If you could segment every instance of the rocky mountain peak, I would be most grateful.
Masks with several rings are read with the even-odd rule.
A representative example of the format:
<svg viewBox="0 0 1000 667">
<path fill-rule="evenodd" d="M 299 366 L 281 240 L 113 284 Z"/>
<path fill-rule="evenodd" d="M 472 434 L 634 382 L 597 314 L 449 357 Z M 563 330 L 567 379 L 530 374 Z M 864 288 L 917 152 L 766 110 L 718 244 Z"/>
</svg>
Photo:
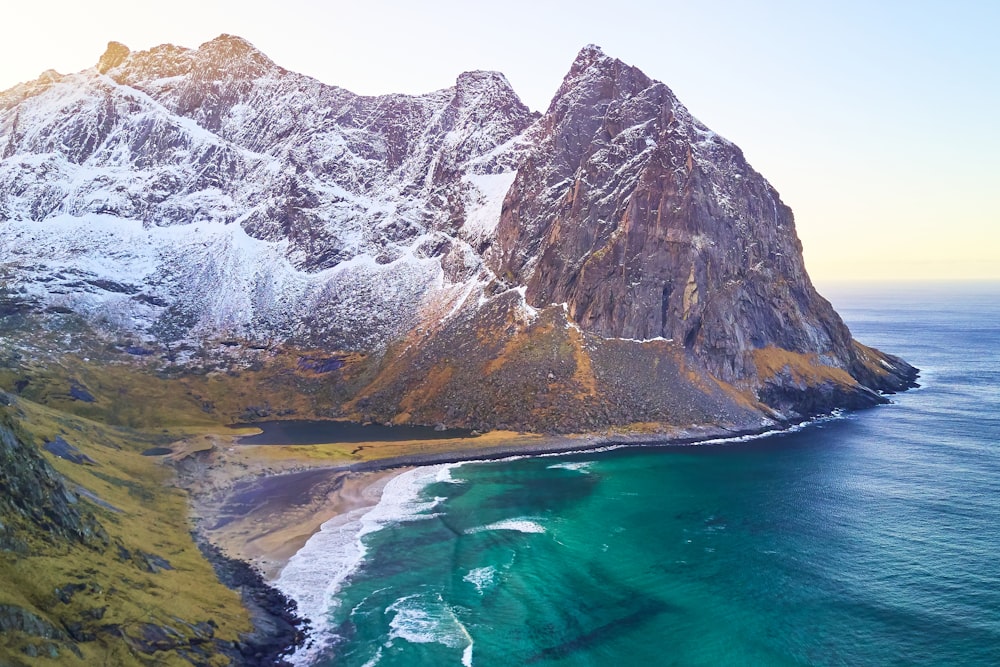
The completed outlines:
<svg viewBox="0 0 1000 667">
<path fill-rule="evenodd" d="M 199 46 L 196 52 L 200 59 L 215 64 L 231 67 L 246 63 L 262 68 L 273 67 L 274 63 L 247 40 L 241 37 L 226 34 L 222 34 L 217 37 Z"/>
<path fill-rule="evenodd" d="M 513 98 L 518 97 L 504 74 L 494 71 L 475 70 L 463 72 L 456 78 L 456 91 L 457 95 L 465 97 L 486 92 L 494 93 Z"/>
<path fill-rule="evenodd" d="M 259 52 L 254 45 L 243 37 L 226 33 L 222 33 L 216 37 L 202 44 L 198 50 L 213 49 L 225 49 L 235 53 L 242 53 Z"/>
<path fill-rule="evenodd" d="M 458 75 L 453 98 L 441 119 L 441 130 L 452 133 L 452 138 L 459 141 L 457 160 L 462 163 L 470 159 L 478 165 L 477 171 L 510 170 L 514 164 L 503 156 L 498 156 L 505 166 L 499 167 L 493 162 L 486 166 L 478 159 L 522 132 L 537 116 L 525 106 L 502 73 L 491 71 L 469 71 Z"/>
<path fill-rule="evenodd" d="M 744 388 L 761 385 L 756 351 L 773 348 L 822 360 L 825 365 L 871 380 L 845 326 L 807 280 L 791 212 L 766 180 L 749 166 L 739 149 L 694 119 L 666 86 L 592 45 L 582 48 L 544 115 L 530 112 L 500 72 L 472 71 L 459 74 L 454 87 L 419 95 L 361 96 L 281 68 L 241 37 L 222 35 L 193 49 L 164 45 L 139 53 L 112 42 L 95 70 L 19 86 L 0 95 L 0 225 L 0 253 L 18 263 L 16 285 L 45 307 L 77 312 L 164 345 L 223 335 L 380 354 L 408 332 L 458 317 L 479 318 L 478 344 L 494 338 L 496 325 L 512 336 L 538 312 L 598 346 L 649 343 L 684 357 L 709 377 Z M 469 377 L 485 377 L 483 369 L 468 367 Z"/>
<path fill-rule="evenodd" d="M 131 53 L 129 48 L 120 42 L 114 41 L 109 42 L 106 50 L 97 63 L 97 69 L 101 74 L 105 74 L 110 70 L 120 65 Z"/>
<path fill-rule="evenodd" d="M 63 78 L 63 75 L 53 69 L 49 69 L 45 71 L 38 77 L 37 82 L 41 84 L 48 84 L 57 82 Z"/>
<path fill-rule="evenodd" d="M 98 65 L 98 71 L 111 77 L 119 83 L 136 88 L 155 97 L 165 89 L 172 90 L 182 83 L 177 78 L 183 77 L 187 96 L 199 97 L 199 92 L 207 88 L 218 90 L 227 86 L 245 87 L 246 82 L 272 74 L 280 75 L 283 71 L 248 41 L 240 37 L 223 34 L 193 49 L 167 44 L 159 45 L 144 51 L 130 52 L 128 48 L 113 41 Z"/>
<path fill-rule="evenodd" d="M 465 108 L 467 114 L 481 122 L 487 122 L 488 118 L 498 113 L 519 116 L 531 116 L 530 110 L 523 104 L 505 76 L 501 73 L 493 71 L 468 71 L 461 74 L 456 78 L 454 104 Z"/>
<path fill-rule="evenodd" d="M 569 71 L 569 75 L 575 75 L 594 66 L 602 61 L 611 60 L 605 53 L 601 47 L 595 44 L 587 44 L 579 51 L 572 64 Z"/>
<path fill-rule="evenodd" d="M 655 83 L 640 70 L 606 54 L 596 45 L 588 45 L 580 51 L 549 106 L 549 113 L 555 112 L 557 118 L 573 105 L 585 105 L 594 107 L 599 113 L 602 107 L 614 99 L 629 99 Z"/>
</svg>

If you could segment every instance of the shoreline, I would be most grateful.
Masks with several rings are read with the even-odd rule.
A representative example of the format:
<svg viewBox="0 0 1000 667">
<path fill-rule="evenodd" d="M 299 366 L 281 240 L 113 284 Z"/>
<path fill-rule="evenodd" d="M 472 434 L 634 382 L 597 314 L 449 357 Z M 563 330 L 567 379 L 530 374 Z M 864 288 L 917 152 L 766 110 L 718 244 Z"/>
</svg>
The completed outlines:
<svg viewBox="0 0 1000 667">
<path fill-rule="evenodd" d="M 197 533 L 228 556 L 250 563 L 272 586 L 287 563 L 325 523 L 338 520 L 346 523 L 362 511 L 372 509 L 380 502 L 383 489 L 390 480 L 409 469 L 433 465 L 491 461 L 523 457 L 583 454 L 621 448 L 658 448 L 737 442 L 791 432 L 837 416 L 832 415 L 786 424 L 774 424 L 752 428 L 693 427 L 670 433 L 650 433 L 568 436 L 532 436 L 480 447 L 448 448 L 430 452 L 424 451 L 363 461 L 309 461 L 293 457 L 280 458 L 281 445 L 239 445 L 234 438 L 225 438 L 220 461 L 205 465 L 181 483 L 191 494 L 191 514 Z M 280 456 L 261 456 L 260 449 L 269 450 Z M 258 466 L 249 465 L 244 459 L 257 460 Z M 211 451 L 220 454 L 218 441 Z M 295 449 L 320 446 L 303 444 Z"/>
<path fill-rule="evenodd" d="M 284 445 L 236 445 L 236 437 L 210 438 L 212 446 L 182 450 L 170 458 L 178 472 L 178 483 L 189 491 L 191 518 L 195 534 L 224 557 L 242 563 L 259 577 L 261 587 L 294 604 L 298 615 L 292 627 L 299 632 L 287 645 L 293 650 L 309 650 L 309 642 L 320 640 L 315 627 L 310 632 L 313 588 L 302 599 L 286 585 L 278 587 L 284 569 L 315 535 L 346 529 L 353 521 L 363 525 L 365 517 L 382 503 L 386 486 L 399 476 L 422 467 L 529 457 L 595 453 L 622 448 L 655 448 L 736 443 L 798 431 L 825 421 L 842 418 L 846 411 L 839 411 L 801 421 L 761 425 L 755 428 L 690 427 L 669 433 L 595 434 L 584 436 L 524 436 L 485 446 L 435 451 L 416 451 L 403 455 L 352 462 L 303 458 L 300 447 L 290 448 L 280 457 Z M 274 623 L 263 613 L 265 627 Z"/>
<path fill-rule="evenodd" d="M 191 494 L 191 514 L 197 535 L 230 557 L 247 563 L 259 572 L 266 583 L 273 584 L 288 561 L 329 521 L 345 521 L 360 510 L 366 510 L 378 505 L 385 484 L 404 469 L 355 472 L 335 466 L 302 469 L 254 476 L 238 480 L 228 489 L 212 494 Z"/>
</svg>

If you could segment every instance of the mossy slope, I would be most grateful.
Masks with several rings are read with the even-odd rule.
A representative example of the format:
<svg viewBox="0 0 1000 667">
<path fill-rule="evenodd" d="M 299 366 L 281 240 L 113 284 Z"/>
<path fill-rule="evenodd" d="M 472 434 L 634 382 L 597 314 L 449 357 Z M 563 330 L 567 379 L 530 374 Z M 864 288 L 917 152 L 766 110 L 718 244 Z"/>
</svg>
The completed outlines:
<svg viewBox="0 0 1000 667">
<path fill-rule="evenodd" d="M 240 636 L 251 631 L 251 621 L 236 592 L 222 585 L 190 536 L 185 493 L 167 484 L 169 471 L 140 454 L 145 449 L 176 436 L 168 432 L 155 435 L 122 427 L 110 427 L 21 399 L 13 400 L 6 394 L 0 411 L 0 453 L 3 457 L 3 492 L 0 506 L 0 664 L 9 665 L 224 665 L 240 654 Z M 77 464 L 46 453 L 40 446 L 59 437 L 84 453 L 94 464 Z"/>
</svg>

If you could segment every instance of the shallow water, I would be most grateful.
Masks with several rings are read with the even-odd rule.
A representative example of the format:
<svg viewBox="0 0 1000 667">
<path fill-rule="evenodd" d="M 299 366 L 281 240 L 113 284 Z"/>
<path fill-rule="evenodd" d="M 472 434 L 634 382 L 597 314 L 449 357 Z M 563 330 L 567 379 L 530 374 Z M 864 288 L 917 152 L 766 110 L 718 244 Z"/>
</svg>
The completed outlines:
<svg viewBox="0 0 1000 667">
<path fill-rule="evenodd" d="M 278 582 L 291 593 L 308 597 L 307 612 L 319 619 L 321 648 L 299 656 L 301 664 L 334 665 L 747 665 L 991 665 L 1000 664 L 1000 329 L 1000 289 L 952 289 L 834 292 L 832 300 L 860 341 L 900 355 L 923 370 L 923 388 L 897 396 L 894 404 L 825 421 L 803 430 L 740 443 L 603 452 L 418 469 L 393 483 L 379 508 L 347 532 L 310 541 Z"/>
</svg>

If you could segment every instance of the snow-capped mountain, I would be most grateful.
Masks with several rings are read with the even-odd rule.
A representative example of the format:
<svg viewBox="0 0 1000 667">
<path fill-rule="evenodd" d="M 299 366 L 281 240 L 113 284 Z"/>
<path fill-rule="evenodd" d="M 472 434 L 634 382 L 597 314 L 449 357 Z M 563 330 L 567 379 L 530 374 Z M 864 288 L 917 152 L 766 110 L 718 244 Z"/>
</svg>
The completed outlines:
<svg viewBox="0 0 1000 667">
<path fill-rule="evenodd" d="M 164 46 L 134 54 L 113 43 L 94 69 L 65 77 L 50 73 L 1 95 L 0 217 L 8 220 L 1 242 L 6 255 L 20 264 L 19 274 L 39 298 L 157 336 L 204 335 L 226 330 L 267 337 L 313 334 L 351 346 L 374 346 L 408 327 L 406 316 L 429 290 L 474 277 L 482 264 L 470 247 L 488 231 L 483 208 L 499 210 L 497 182 L 509 181 L 518 150 L 515 140 L 534 118 L 499 73 L 462 73 L 454 87 L 421 96 L 362 97 L 280 68 L 244 40 L 224 35 L 193 50 Z M 61 271 L 66 277 L 54 284 L 48 279 Z"/>
<path fill-rule="evenodd" d="M 903 388 L 915 372 L 902 361 L 858 345 L 806 276 L 791 212 L 733 144 L 707 129 L 663 85 L 591 46 L 583 48 L 545 114 L 529 112 L 499 72 L 465 72 L 451 88 L 422 95 L 363 96 L 284 70 L 241 38 L 223 35 L 193 50 L 167 45 L 136 53 L 112 42 L 95 67 L 69 76 L 51 72 L 0 94 L 0 252 L 7 279 L 40 310 L 73 311 L 103 329 L 132 332 L 154 346 L 223 336 L 372 352 L 384 363 L 349 408 L 365 418 L 558 428 L 579 405 L 641 391 L 641 402 L 603 411 L 592 425 L 689 420 L 740 422 L 879 400 L 872 391 Z M 536 345 L 551 353 L 555 366 L 531 381 L 547 365 L 524 351 Z M 663 378 L 647 362 L 677 370 Z M 554 390 L 570 397 L 560 402 L 543 398 Z M 639 376 L 618 376 L 633 363 Z"/>
</svg>

